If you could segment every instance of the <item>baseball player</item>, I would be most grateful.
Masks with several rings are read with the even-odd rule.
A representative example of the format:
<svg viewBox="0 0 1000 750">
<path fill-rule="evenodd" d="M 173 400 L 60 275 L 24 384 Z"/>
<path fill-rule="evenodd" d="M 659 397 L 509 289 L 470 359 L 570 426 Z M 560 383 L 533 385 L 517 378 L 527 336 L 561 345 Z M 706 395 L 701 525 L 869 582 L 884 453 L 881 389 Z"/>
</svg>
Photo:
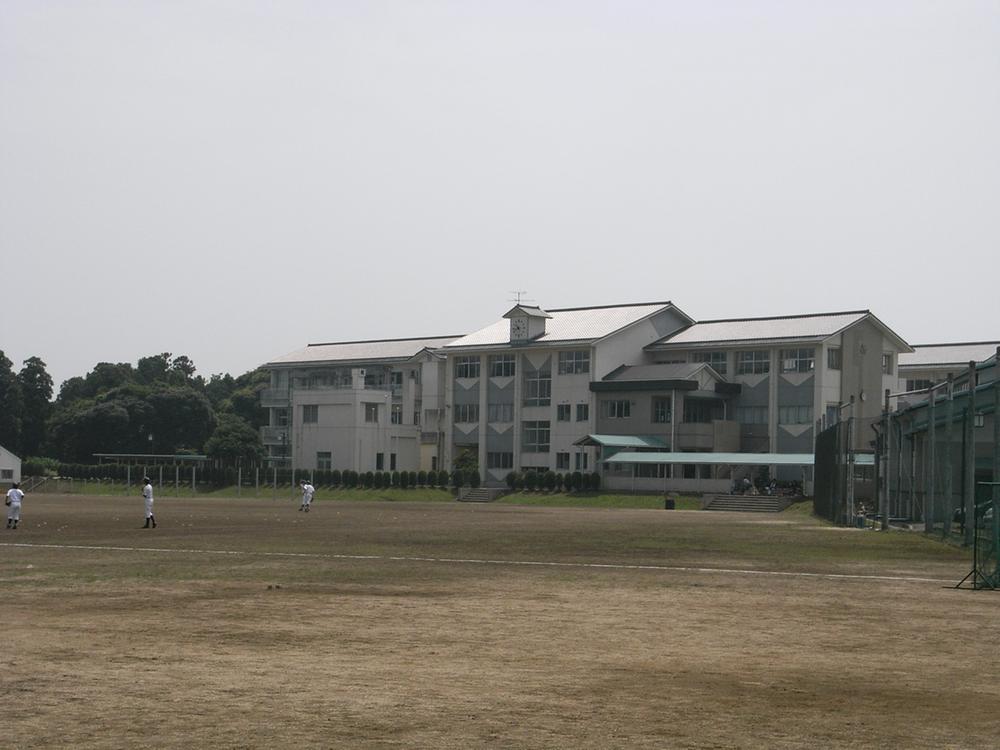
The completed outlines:
<svg viewBox="0 0 1000 750">
<path fill-rule="evenodd" d="M 299 509 L 299 511 L 309 512 L 313 496 L 315 492 L 315 489 L 313 485 L 305 480 L 300 480 L 300 483 L 302 491 L 302 503 Z"/>
<path fill-rule="evenodd" d="M 17 529 L 20 518 L 21 505 L 24 494 L 19 488 L 19 483 L 13 483 L 11 488 L 6 495 L 5 503 L 8 507 L 7 520 L 7 529 Z"/>
<path fill-rule="evenodd" d="M 143 481 L 144 485 L 142 491 L 145 503 L 145 524 L 143 528 L 156 528 L 157 524 L 153 512 L 153 504 L 154 502 L 152 485 L 149 477 L 144 477 Z"/>
</svg>

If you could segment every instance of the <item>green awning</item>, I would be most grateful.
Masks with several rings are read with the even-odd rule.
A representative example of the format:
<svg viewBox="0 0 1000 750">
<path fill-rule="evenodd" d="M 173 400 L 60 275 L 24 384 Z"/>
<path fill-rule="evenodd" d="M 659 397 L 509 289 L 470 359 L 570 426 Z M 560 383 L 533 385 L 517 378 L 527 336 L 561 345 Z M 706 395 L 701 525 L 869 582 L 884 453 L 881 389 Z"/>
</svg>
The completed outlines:
<svg viewBox="0 0 1000 750">
<path fill-rule="evenodd" d="M 810 466 L 814 465 L 814 454 L 808 454 L 697 452 L 627 452 L 622 451 L 602 461 L 605 463 L 648 464 L 709 464 L 732 465 L 779 465 Z"/>
</svg>

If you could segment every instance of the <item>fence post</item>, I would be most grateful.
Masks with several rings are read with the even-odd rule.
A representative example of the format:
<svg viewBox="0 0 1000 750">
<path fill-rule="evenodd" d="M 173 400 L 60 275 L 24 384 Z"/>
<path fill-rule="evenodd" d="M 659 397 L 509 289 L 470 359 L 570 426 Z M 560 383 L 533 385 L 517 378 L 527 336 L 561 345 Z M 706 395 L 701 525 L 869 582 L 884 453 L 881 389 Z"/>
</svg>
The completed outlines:
<svg viewBox="0 0 1000 750">
<path fill-rule="evenodd" d="M 924 462 L 925 486 L 925 533 L 933 533 L 936 513 L 935 482 L 935 441 L 936 437 L 935 408 L 936 393 L 932 387 L 928 394 L 929 398 L 928 413 L 928 431 L 925 439 Z"/>
<path fill-rule="evenodd" d="M 196 464 L 192 463 L 192 496 L 196 496 Z"/>
<path fill-rule="evenodd" d="M 242 480 L 242 467 L 238 467 L 238 472 L 237 496 L 241 498 Z"/>
<path fill-rule="evenodd" d="M 945 442 L 944 473 L 943 530 L 942 537 L 947 538 L 951 532 L 953 506 L 953 476 L 952 453 L 954 410 L 954 382 L 953 375 L 949 373 L 947 383 L 946 417 L 945 432 Z"/>
<path fill-rule="evenodd" d="M 891 460 L 892 430 L 890 409 L 889 389 L 886 389 L 884 397 L 884 408 L 883 451 L 885 457 L 884 466 L 884 477 L 882 491 L 880 498 L 880 513 L 882 517 L 881 530 L 886 531 L 889 527 L 889 497 L 891 482 Z"/>
<path fill-rule="evenodd" d="M 972 545 L 975 532 L 976 523 L 975 514 L 975 459 L 976 453 L 975 444 L 976 378 L 976 361 L 970 361 L 968 367 L 969 379 L 967 409 L 965 472 L 965 495 L 964 499 L 965 515 L 965 524 L 963 545 Z"/>
</svg>

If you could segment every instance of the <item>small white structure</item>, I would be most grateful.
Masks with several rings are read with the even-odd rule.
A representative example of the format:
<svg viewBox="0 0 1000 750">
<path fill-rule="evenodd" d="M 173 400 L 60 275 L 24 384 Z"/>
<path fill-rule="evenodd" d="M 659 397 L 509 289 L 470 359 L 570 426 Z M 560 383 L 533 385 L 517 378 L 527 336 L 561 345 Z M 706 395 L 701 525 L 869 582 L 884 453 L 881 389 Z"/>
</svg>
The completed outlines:
<svg viewBox="0 0 1000 750">
<path fill-rule="evenodd" d="M 21 459 L 0 445 L 0 483 L 12 483 L 21 481 Z"/>
</svg>

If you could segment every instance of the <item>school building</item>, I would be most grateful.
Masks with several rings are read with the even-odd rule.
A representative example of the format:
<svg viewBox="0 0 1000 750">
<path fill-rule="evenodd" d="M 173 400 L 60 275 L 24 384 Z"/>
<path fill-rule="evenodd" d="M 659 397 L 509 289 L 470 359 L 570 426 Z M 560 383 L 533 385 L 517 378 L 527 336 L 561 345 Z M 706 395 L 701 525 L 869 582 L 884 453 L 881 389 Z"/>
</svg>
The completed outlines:
<svg viewBox="0 0 1000 750">
<path fill-rule="evenodd" d="M 485 484 L 500 487 L 509 471 L 600 472 L 606 487 L 642 490 L 728 490 L 734 471 L 749 472 L 745 460 L 705 462 L 706 452 L 726 457 L 757 453 L 776 479 L 811 478 L 791 457 L 811 455 L 817 430 L 844 417 L 875 418 L 881 413 L 884 390 L 899 391 L 906 381 L 939 376 L 932 366 L 937 347 L 912 347 L 868 310 L 756 318 L 696 321 L 670 302 L 553 309 L 517 304 L 482 329 L 460 336 L 316 344 L 267 362 L 272 384 L 260 396 L 271 417 L 261 436 L 276 464 L 301 469 L 351 469 L 357 471 L 451 469 L 458 456 L 475 457 Z M 660 461 L 615 462 L 614 455 L 654 453 L 667 457 Z M 684 464 L 681 453 L 699 454 Z"/>
</svg>

